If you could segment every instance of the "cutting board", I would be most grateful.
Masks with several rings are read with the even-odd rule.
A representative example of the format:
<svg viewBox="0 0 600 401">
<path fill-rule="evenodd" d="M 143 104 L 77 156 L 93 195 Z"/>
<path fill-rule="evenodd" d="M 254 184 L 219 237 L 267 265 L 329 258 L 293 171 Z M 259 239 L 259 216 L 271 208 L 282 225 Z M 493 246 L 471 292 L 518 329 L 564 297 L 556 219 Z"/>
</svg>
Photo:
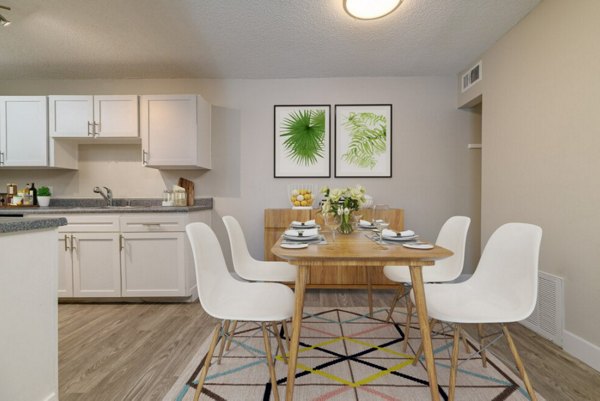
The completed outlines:
<svg viewBox="0 0 600 401">
<path fill-rule="evenodd" d="M 186 193 L 187 200 L 186 201 L 187 206 L 193 206 L 195 201 L 195 196 L 194 183 L 191 181 L 184 178 L 180 177 L 178 181 L 178 186 L 179 186 L 185 189 Z"/>
</svg>

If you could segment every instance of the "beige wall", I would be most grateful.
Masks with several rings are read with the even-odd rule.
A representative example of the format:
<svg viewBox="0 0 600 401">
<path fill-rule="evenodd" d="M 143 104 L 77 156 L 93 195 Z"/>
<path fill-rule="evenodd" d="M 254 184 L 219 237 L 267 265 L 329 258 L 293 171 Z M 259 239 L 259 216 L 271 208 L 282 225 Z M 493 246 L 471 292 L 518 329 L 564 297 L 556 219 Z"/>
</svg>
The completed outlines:
<svg viewBox="0 0 600 401">
<path fill-rule="evenodd" d="M 600 171 L 600 25 L 600 0 L 563 1 L 545 0 L 483 56 L 483 83 L 482 239 L 484 243 L 495 228 L 508 221 L 523 221 L 538 224 L 544 229 L 540 269 L 565 278 L 566 298 L 566 330 L 596 345 L 600 345 L 600 322 L 597 318 L 600 301 L 600 185 L 596 174 Z"/>
<path fill-rule="evenodd" d="M 480 152 L 467 150 L 467 143 L 479 142 L 481 127 L 480 113 L 456 109 L 456 86 L 454 77 L 351 79 L 227 80 L 120 80 L 0 81 L 0 95 L 201 93 L 213 106 L 213 170 L 208 172 L 181 171 L 163 172 L 141 166 L 140 145 L 81 145 L 79 171 L 0 171 L 0 184 L 15 180 L 21 185 L 31 180 L 39 184 L 52 184 L 57 196 L 95 197 L 91 189 L 98 184 L 112 187 L 115 197 L 157 197 L 181 175 L 195 181 L 198 195 L 215 196 L 215 227 L 222 241 L 224 237 L 220 215 L 231 214 L 239 218 L 248 235 L 251 253 L 262 258 L 262 217 L 264 207 L 289 207 L 286 194 L 288 184 L 305 182 L 319 185 L 342 186 L 362 183 L 375 200 L 406 209 L 406 225 L 433 240 L 440 227 L 449 216 L 458 214 L 470 216 L 473 220 L 466 265 L 470 270 L 479 253 L 480 175 Z M 308 104 L 393 103 L 393 179 L 273 179 L 273 104 Z"/>
</svg>

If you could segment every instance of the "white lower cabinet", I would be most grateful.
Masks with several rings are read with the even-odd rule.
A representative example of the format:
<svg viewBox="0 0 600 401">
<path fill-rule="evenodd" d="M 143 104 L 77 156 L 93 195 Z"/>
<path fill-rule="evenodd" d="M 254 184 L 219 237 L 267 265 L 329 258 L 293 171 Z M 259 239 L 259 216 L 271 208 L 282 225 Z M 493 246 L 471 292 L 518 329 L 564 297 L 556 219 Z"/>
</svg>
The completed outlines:
<svg viewBox="0 0 600 401">
<path fill-rule="evenodd" d="M 59 254 L 59 273 L 58 294 L 59 298 L 118 297 L 188 297 L 195 294 L 195 279 L 192 253 L 185 232 L 185 224 L 196 221 L 202 221 L 210 224 L 210 210 L 190 213 L 129 214 L 117 215 L 78 215 L 66 216 L 69 224 L 60 228 L 58 240 Z"/>
<path fill-rule="evenodd" d="M 185 234 L 180 232 L 166 232 L 162 233 L 122 233 L 124 249 L 121 253 L 122 283 L 122 296 L 131 297 L 160 296 L 186 296 L 185 275 L 185 263 L 184 259 L 185 245 Z"/>
<path fill-rule="evenodd" d="M 76 233 L 72 235 L 73 285 L 73 297 L 117 297 L 121 295 L 121 280 L 119 250 L 119 235 L 115 233 Z"/>
</svg>

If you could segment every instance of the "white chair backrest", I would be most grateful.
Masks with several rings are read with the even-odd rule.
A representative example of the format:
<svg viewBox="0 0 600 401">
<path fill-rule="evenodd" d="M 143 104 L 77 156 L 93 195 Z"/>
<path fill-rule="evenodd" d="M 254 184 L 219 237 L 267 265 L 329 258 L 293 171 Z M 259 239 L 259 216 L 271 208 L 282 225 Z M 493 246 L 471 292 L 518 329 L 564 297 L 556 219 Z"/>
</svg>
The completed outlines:
<svg viewBox="0 0 600 401">
<path fill-rule="evenodd" d="M 229 238 L 234 269 L 239 276 L 245 279 L 252 280 L 253 275 L 251 271 L 255 261 L 249 252 L 243 231 L 238 221 L 233 216 L 224 216 L 222 219 L 227 230 Z"/>
<path fill-rule="evenodd" d="M 527 318 L 534 310 L 537 298 L 539 254 L 542 235 L 542 230 L 539 226 L 523 223 L 508 223 L 499 227 L 490 237 L 481 256 L 478 266 L 469 283 L 479 288 L 483 294 L 496 294 L 500 293 L 505 297 L 510 297 L 519 307 L 514 311 L 517 321 Z"/>
<path fill-rule="evenodd" d="M 427 269 L 427 281 L 437 282 L 435 281 L 444 282 L 451 281 L 459 277 L 462 272 L 464 263 L 467 234 L 470 225 L 471 219 L 465 216 L 453 216 L 448 219 L 441 228 L 435 244 L 450 250 L 455 254 L 447 258 L 437 261 L 434 268 Z"/>
<path fill-rule="evenodd" d="M 197 286 L 200 302 L 205 311 L 211 316 L 220 309 L 215 303 L 213 294 L 216 294 L 228 286 L 228 283 L 236 281 L 229 272 L 224 258 L 220 244 L 213 230 L 207 224 L 198 222 L 186 225 L 186 232 L 191 245 L 195 266 Z"/>
</svg>

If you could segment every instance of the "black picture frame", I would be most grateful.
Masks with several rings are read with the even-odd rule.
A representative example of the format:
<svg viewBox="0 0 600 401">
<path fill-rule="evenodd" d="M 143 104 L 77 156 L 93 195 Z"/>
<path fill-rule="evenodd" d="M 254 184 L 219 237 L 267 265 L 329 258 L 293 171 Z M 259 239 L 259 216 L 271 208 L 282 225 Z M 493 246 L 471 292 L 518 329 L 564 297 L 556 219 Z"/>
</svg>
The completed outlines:
<svg viewBox="0 0 600 401">
<path fill-rule="evenodd" d="M 273 170 L 274 178 L 331 178 L 331 105 L 319 104 L 307 104 L 305 105 L 274 105 L 273 120 L 274 127 Z M 312 114 L 317 112 L 324 111 L 324 120 L 323 145 L 322 154 L 310 156 L 297 156 L 292 147 L 285 145 L 285 136 L 290 137 L 290 129 L 282 135 L 285 129 L 283 125 L 287 118 L 294 118 L 298 117 L 299 113 L 306 113 L 311 111 L 311 118 L 319 118 Z M 298 159 L 305 160 L 314 156 L 317 161 L 311 165 L 303 165 L 302 161 L 298 162 Z"/>
<path fill-rule="evenodd" d="M 336 178 L 391 178 L 393 163 L 393 104 L 337 104 L 335 108 L 335 139 L 334 174 Z M 370 146 L 366 148 L 375 149 L 371 153 L 359 150 L 366 147 L 350 146 L 352 142 L 361 144 L 359 134 L 362 125 L 366 130 L 375 130 L 380 129 L 381 117 L 385 119 L 385 149 L 382 154 L 377 152 L 377 146 Z M 370 119 L 366 116 L 354 124 L 354 135 L 348 125 L 352 117 L 350 113 L 354 113 L 354 118 L 358 118 L 357 114 L 365 113 L 374 114 L 374 118 Z M 375 144 L 381 145 L 375 138 Z"/>
</svg>

